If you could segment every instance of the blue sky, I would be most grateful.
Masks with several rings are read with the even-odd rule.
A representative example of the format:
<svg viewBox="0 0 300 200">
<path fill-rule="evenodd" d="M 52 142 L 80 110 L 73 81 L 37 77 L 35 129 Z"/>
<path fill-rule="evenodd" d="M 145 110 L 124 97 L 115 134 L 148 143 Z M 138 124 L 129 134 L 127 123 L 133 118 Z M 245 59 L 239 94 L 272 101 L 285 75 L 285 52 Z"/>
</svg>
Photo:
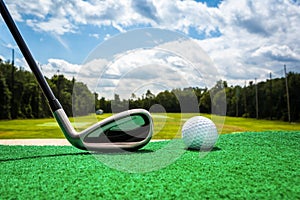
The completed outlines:
<svg viewBox="0 0 300 200">
<path fill-rule="evenodd" d="M 102 43 L 108 40 L 113 40 L 115 36 L 125 34 L 130 31 L 147 27 L 158 28 L 184 34 L 189 37 L 203 49 L 212 60 L 219 74 L 218 78 L 226 80 L 232 85 L 244 83 L 254 79 L 265 80 L 271 71 L 276 78 L 282 76 L 283 65 L 286 64 L 289 70 L 300 71 L 300 4 L 298 0 L 270 0 L 262 1 L 246 0 L 236 1 L 232 0 L 216 1 L 201 0 L 197 1 L 141 0 L 126 0 L 122 1 L 112 0 L 99 1 L 95 0 L 73 0 L 60 2 L 49 0 L 7 1 L 7 5 L 35 58 L 39 63 L 44 73 L 50 77 L 59 71 L 68 77 L 74 76 L 92 51 Z M 11 48 L 16 48 L 16 64 L 28 68 L 1 18 L 0 23 L 0 57 L 5 60 L 11 59 Z M 113 81 L 107 85 L 116 85 L 118 80 L 106 80 Z M 89 87 L 93 87 L 90 82 Z M 112 89 L 107 87 L 107 91 Z"/>
</svg>

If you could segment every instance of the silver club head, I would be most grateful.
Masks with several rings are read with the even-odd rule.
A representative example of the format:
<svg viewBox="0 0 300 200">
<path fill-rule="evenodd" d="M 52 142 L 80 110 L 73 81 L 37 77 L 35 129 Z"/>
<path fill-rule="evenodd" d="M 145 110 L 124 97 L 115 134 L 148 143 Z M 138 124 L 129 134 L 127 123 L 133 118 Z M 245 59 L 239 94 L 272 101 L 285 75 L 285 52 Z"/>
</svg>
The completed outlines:
<svg viewBox="0 0 300 200">
<path fill-rule="evenodd" d="M 153 121 L 151 116 L 149 112 L 143 109 L 134 109 L 126 111 L 116 114 L 101 121 L 82 131 L 77 133 L 72 126 L 63 109 L 58 109 L 54 114 L 54 115 L 62 130 L 66 137 L 72 145 L 78 148 L 86 150 L 94 151 L 113 150 L 117 150 L 119 149 L 131 151 L 137 150 L 143 147 L 151 140 L 153 132 Z"/>
</svg>

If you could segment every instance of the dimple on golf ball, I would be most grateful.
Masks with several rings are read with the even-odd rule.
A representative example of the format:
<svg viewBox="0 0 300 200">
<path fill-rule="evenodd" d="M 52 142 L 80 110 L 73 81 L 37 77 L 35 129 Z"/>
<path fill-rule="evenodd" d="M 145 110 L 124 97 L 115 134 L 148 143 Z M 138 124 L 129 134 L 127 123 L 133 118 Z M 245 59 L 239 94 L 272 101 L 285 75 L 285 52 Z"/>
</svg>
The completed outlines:
<svg viewBox="0 0 300 200">
<path fill-rule="evenodd" d="M 215 144 L 218 138 L 218 134 L 217 129 L 214 123 L 209 119 L 205 117 L 201 116 L 197 116 L 191 118 L 185 122 L 182 128 L 182 137 L 183 141 L 187 148 L 191 149 L 202 150 L 211 150 Z"/>
</svg>

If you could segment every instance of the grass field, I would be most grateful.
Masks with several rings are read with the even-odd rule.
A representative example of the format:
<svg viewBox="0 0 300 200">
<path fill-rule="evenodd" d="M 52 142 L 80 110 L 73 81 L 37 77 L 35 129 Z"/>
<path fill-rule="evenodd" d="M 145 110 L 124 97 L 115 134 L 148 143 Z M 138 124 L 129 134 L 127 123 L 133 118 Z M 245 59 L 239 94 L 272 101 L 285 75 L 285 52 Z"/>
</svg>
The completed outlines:
<svg viewBox="0 0 300 200">
<path fill-rule="evenodd" d="M 181 140 L 174 139 L 170 141 L 152 142 L 136 153 L 97 153 L 82 151 L 70 146 L 8 146 L 0 145 L 0 199 L 290 199 L 300 199 L 300 166 L 299 162 L 300 124 L 291 124 L 286 122 L 227 117 L 224 124 L 220 123 L 224 119 L 216 116 L 204 115 L 214 120 L 221 134 L 214 149 L 210 152 L 189 151 L 184 148 Z M 34 120 L 20 120 L 0 121 L 0 139 L 23 138 L 65 138 L 54 119 L 36 119 Z M 153 114 L 155 131 L 153 139 L 164 139 L 179 138 L 182 124 L 195 114 Z M 106 114 L 96 117 L 88 116 L 70 120 L 77 128 L 82 129 L 110 115 Z"/>
<path fill-rule="evenodd" d="M 188 151 L 182 148 L 183 152 L 179 157 L 172 158 L 181 147 L 180 140 L 172 140 L 180 143 L 174 148 L 164 148 L 170 143 L 167 141 L 150 143 L 141 150 L 135 153 L 104 154 L 84 152 L 70 146 L 59 147 L 51 146 L 0 146 L 0 199 L 283 199 L 296 200 L 300 199 L 300 156 L 299 151 L 300 131 L 268 131 L 266 132 L 251 132 L 221 135 L 214 150 L 202 157 L 197 151 Z M 147 164 L 156 169 L 146 173 L 132 173 L 132 170 L 143 169 Z M 173 159 L 168 166 L 159 166 L 162 160 L 166 161 Z M 114 166 L 121 166 L 123 170 L 117 170 Z"/>
<path fill-rule="evenodd" d="M 53 118 L 47 119 L 38 119 L 16 120 L 8 120 L 0 121 L 0 139 L 27 138 L 64 138 L 64 136 Z M 226 117 L 224 125 L 219 123 L 224 119 L 219 119 L 213 116 L 216 120 L 219 132 L 223 134 L 249 131 L 253 131 L 282 130 L 291 131 L 296 130 L 300 130 L 300 124 L 291 124 L 287 122 L 264 120 L 260 120 L 245 118 Z M 171 113 L 167 114 L 153 114 L 154 124 L 154 139 L 164 139 L 179 138 L 181 127 L 184 122 L 196 114 L 182 114 Z M 109 114 L 105 114 L 98 116 L 96 120 L 95 116 L 80 117 L 75 119 L 73 118 L 70 119 L 77 128 L 82 129 L 94 123 L 98 120 L 101 120 L 111 115 Z M 212 115 L 203 115 L 211 119 Z"/>
</svg>

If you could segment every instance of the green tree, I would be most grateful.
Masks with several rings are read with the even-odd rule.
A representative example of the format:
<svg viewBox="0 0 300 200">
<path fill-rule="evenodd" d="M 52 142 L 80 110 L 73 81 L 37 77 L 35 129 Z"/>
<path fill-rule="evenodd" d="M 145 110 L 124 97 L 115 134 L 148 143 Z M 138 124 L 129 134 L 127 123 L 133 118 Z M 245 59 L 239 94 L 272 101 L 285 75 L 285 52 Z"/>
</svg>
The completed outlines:
<svg viewBox="0 0 300 200">
<path fill-rule="evenodd" d="M 114 100 L 111 101 L 111 109 L 113 113 L 116 113 L 124 111 L 129 109 L 129 100 L 123 100 L 122 102 L 119 94 L 114 94 Z"/>
<path fill-rule="evenodd" d="M 10 119 L 11 117 L 10 113 L 11 93 L 9 90 L 8 85 L 7 87 L 6 81 L 4 77 L 0 71 L 0 119 Z"/>
<path fill-rule="evenodd" d="M 226 115 L 226 110 L 227 106 L 226 102 L 226 92 L 228 85 L 226 81 L 220 80 L 219 80 L 214 87 L 210 89 L 211 103 L 211 112 L 214 114 L 222 115 Z"/>
<path fill-rule="evenodd" d="M 176 105 L 178 110 L 178 111 L 175 112 L 184 112 L 188 113 L 199 112 L 199 108 L 198 97 L 196 96 L 194 88 L 190 87 L 188 88 L 180 89 L 176 89 L 172 90 L 172 93 L 175 94 L 177 101 L 179 105 Z"/>
<path fill-rule="evenodd" d="M 296 121 L 300 119 L 300 99 L 299 95 L 300 87 L 300 74 L 295 74 L 297 73 L 290 72 L 288 75 L 288 82 L 290 99 L 291 121 Z"/>
<path fill-rule="evenodd" d="M 81 116 L 90 114 L 95 112 L 95 98 L 94 94 L 89 91 L 88 86 L 81 82 L 75 82 L 73 92 L 72 99 L 73 101 L 72 102 L 73 108 L 71 105 L 73 112 L 74 116 Z"/>
<path fill-rule="evenodd" d="M 178 100 L 173 92 L 167 91 L 167 90 L 163 92 L 161 92 L 159 93 L 156 98 L 157 103 L 158 103 L 164 107 L 167 112 L 180 112 L 180 106 Z"/>
<path fill-rule="evenodd" d="M 200 112 L 203 113 L 211 113 L 211 99 L 209 90 L 206 88 L 203 92 L 200 98 L 199 106 L 200 108 Z"/>
<path fill-rule="evenodd" d="M 111 105 L 110 101 L 105 99 L 105 97 L 101 97 L 100 101 L 99 99 L 97 105 L 99 106 L 95 108 L 100 109 L 101 109 L 106 113 L 110 113 L 111 111 Z"/>
</svg>

